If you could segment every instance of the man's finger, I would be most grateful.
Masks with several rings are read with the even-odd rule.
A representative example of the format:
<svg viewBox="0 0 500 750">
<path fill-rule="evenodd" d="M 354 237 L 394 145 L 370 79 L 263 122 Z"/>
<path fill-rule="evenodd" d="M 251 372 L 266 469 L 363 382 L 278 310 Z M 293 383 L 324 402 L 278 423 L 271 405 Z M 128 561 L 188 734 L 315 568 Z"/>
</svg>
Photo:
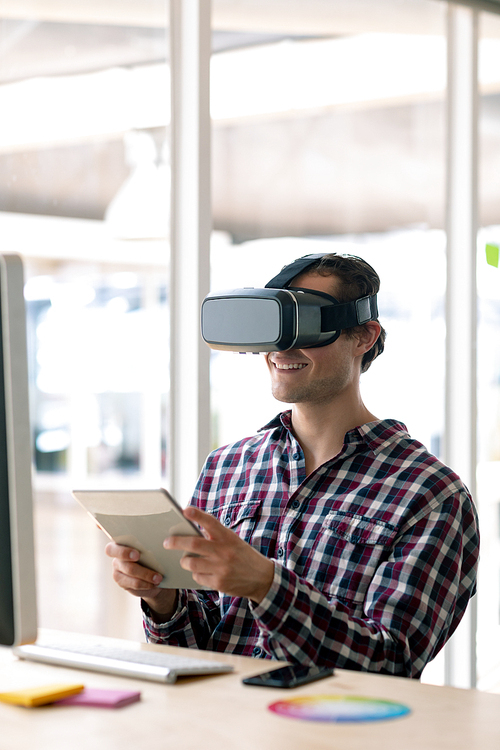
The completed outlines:
<svg viewBox="0 0 500 750">
<path fill-rule="evenodd" d="M 113 542 L 111 542 L 106 545 L 105 550 L 106 555 L 112 558 L 116 558 L 120 560 L 133 561 L 135 562 L 139 560 L 140 554 L 136 549 L 117 544 Z"/>
<path fill-rule="evenodd" d="M 227 530 L 213 515 L 208 514 L 193 506 L 188 506 L 183 512 L 186 518 L 195 523 L 203 527 L 204 530 L 209 534 L 210 538 L 215 539 L 225 534 Z"/>
<path fill-rule="evenodd" d="M 165 549 L 172 549 L 184 551 L 188 554 L 196 557 L 205 555 L 210 553 L 212 541 L 205 538 L 206 537 L 190 536 L 178 536 L 174 535 L 165 539 L 163 545 Z"/>
<path fill-rule="evenodd" d="M 140 582 L 144 588 L 154 588 L 162 581 L 163 577 L 160 573 L 135 563 L 126 561 L 122 561 L 117 558 L 115 558 L 113 562 L 113 568 L 115 573 Z"/>
<path fill-rule="evenodd" d="M 157 585 L 161 580 L 161 575 L 153 581 L 137 575 L 136 571 L 131 571 L 126 568 L 122 568 L 119 561 L 115 558 L 113 565 L 113 577 L 116 583 L 126 590 L 139 596 L 146 593 L 149 595 L 155 594 L 159 590 Z"/>
</svg>

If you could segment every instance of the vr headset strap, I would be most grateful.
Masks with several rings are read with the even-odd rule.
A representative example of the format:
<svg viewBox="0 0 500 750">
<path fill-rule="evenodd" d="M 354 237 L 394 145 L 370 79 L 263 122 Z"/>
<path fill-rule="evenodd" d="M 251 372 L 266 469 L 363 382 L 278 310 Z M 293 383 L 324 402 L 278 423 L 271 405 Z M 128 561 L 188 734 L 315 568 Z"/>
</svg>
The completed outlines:
<svg viewBox="0 0 500 750">
<path fill-rule="evenodd" d="M 265 288 L 274 288 L 272 289 L 286 288 L 293 279 L 300 274 L 319 259 L 323 257 L 325 253 L 321 253 L 317 254 L 311 254 L 298 259 L 282 269 L 279 274 L 272 278 L 265 286 Z"/>
<path fill-rule="evenodd" d="M 322 307 L 321 312 L 321 328 L 322 332 L 327 332 L 337 330 L 341 330 L 357 326 L 378 318 L 378 311 L 376 295 L 359 298 L 351 302 Z"/>
<path fill-rule="evenodd" d="M 372 294 L 347 303 L 343 303 L 321 307 L 321 332 L 338 331 L 357 326 L 378 318 L 377 296 Z M 266 284 L 264 288 L 279 289 L 285 289 L 295 277 L 302 273 L 319 259 L 323 257 L 324 253 L 306 255 L 296 260 L 282 269 L 279 274 L 274 277 Z"/>
</svg>

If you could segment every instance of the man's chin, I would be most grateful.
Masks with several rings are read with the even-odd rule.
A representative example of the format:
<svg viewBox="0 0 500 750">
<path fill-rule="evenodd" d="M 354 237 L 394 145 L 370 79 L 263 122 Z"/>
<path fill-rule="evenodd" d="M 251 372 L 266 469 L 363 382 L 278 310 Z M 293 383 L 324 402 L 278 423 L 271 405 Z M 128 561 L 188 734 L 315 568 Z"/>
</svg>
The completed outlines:
<svg viewBox="0 0 500 750">
<path fill-rule="evenodd" d="M 278 389 L 272 392 L 273 397 L 278 401 L 283 403 L 292 404 L 304 402 L 308 400 L 307 396 L 305 393 L 297 391 L 292 393 L 291 391 L 285 392 Z"/>
</svg>

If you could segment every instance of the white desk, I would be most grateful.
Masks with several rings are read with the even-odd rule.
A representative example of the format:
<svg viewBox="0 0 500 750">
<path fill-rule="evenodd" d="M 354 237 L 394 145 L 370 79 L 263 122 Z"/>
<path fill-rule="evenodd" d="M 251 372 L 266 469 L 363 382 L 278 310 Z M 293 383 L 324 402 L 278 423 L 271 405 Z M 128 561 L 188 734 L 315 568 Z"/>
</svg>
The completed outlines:
<svg viewBox="0 0 500 750">
<path fill-rule="evenodd" d="M 500 695 L 425 685 L 413 680 L 340 670 L 333 677 L 293 690 L 250 687 L 241 684 L 242 677 L 264 671 L 272 663 L 249 658 L 206 654 L 208 658 L 224 659 L 236 665 L 234 674 L 185 679 L 174 685 L 164 685 L 16 660 L 9 649 L 0 649 L 0 691 L 59 682 L 81 682 L 90 687 L 136 689 L 142 692 L 141 702 L 119 709 L 49 706 L 32 709 L 0 704 L 0 749 L 5 750 L 146 750 L 153 748 L 185 750 L 379 750 L 500 750 Z M 271 702 L 292 696 L 326 694 L 356 695 L 400 701 L 410 706 L 413 713 L 400 719 L 362 724 L 313 723 L 278 716 L 266 708 Z"/>
</svg>

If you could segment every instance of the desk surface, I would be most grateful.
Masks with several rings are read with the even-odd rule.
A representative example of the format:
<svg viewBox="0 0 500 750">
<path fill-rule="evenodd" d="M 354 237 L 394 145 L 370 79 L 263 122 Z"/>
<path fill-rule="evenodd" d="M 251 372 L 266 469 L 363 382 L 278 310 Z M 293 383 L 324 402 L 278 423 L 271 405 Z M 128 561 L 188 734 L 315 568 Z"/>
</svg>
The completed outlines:
<svg viewBox="0 0 500 750">
<path fill-rule="evenodd" d="M 0 648 L 0 691 L 59 682 L 82 681 L 87 687 L 141 690 L 141 701 L 120 709 L 50 706 L 32 709 L 0 704 L 0 747 L 10 750 L 125 750 L 131 748 L 171 748 L 177 750 L 338 750 L 402 750 L 498 750 L 500 746 L 500 695 L 421 684 L 413 680 L 340 670 L 332 678 L 291 690 L 251 687 L 240 684 L 242 677 L 265 671 L 271 662 L 248 658 L 206 654 L 207 658 L 225 659 L 236 667 L 233 674 L 183 679 L 174 685 L 164 685 L 126 678 L 20 661 L 7 648 Z M 399 719 L 362 724 L 317 723 L 286 718 L 273 713 L 266 708 L 272 702 L 293 696 L 337 694 L 395 700 L 406 704 L 413 710 L 410 715 Z M 180 649 L 142 645 L 141 648 L 165 648 L 174 652 L 184 652 Z"/>
</svg>

